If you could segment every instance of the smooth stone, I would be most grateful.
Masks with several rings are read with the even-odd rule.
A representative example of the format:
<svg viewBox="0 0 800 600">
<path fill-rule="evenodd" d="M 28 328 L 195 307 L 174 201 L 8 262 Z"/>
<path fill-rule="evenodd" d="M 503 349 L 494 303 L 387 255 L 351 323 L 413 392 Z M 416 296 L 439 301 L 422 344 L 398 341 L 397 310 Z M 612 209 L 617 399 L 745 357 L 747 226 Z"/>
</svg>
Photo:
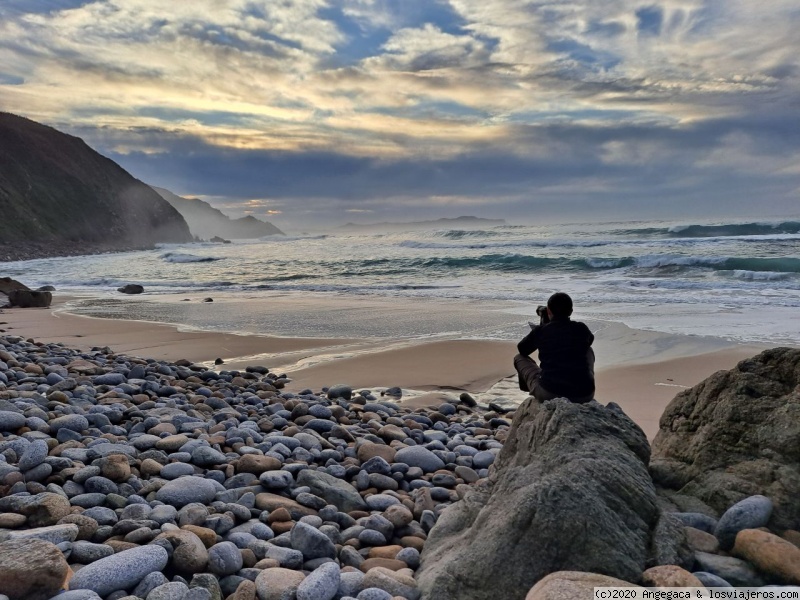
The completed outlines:
<svg viewBox="0 0 800 600">
<path fill-rule="evenodd" d="M 644 571 L 642 577 L 642 583 L 649 587 L 703 587 L 702 582 L 691 573 L 678 566 L 672 565 L 663 565 L 650 568 Z"/>
<path fill-rule="evenodd" d="M 525 596 L 525 600 L 584 600 L 594 597 L 594 587 L 639 588 L 637 594 L 641 593 L 642 588 L 623 580 L 599 574 L 573 571 L 558 571 L 544 577 L 531 588 Z"/>
<path fill-rule="evenodd" d="M 150 591 L 145 600 L 183 600 L 184 596 L 188 593 L 189 589 L 187 584 L 180 582 L 171 582 L 159 586 Z"/>
<path fill-rule="evenodd" d="M 215 498 L 217 491 L 223 490 L 222 486 L 212 480 L 194 476 L 187 476 L 170 481 L 158 490 L 156 494 L 156 499 L 161 502 L 180 508 L 192 503 L 208 504 Z"/>
<path fill-rule="evenodd" d="M 758 575 L 751 565 L 744 561 L 736 558 L 716 555 L 700 552 L 695 552 L 696 565 L 699 566 L 701 571 L 709 572 L 720 577 L 735 587 L 758 587 L 763 585 L 763 581 Z"/>
<path fill-rule="evenodd" d="M 385 590 L 394 596 L 400 596 L 409 600 L 417 600 L 420 596 L 420 592 L 417 588 L 417 584 L 413 577 L 382 567 L 375 567 L 367 572 L 362 583 L 365 588 L 373 587 Z"/>
<path fill-rule="evenodd" d="M 168 582 L 168 579 L 161 572 L 157 571 L 144 577 L 140 583 L 134 588 L 132 595 L 141 598 L 146 598 L 150 591 Z"/>
<path fill-rule="evenodd" d="M 0 541 L 13 540 L 39 539 L 57 545 L 66 542 L 73 542 L 77 538 L 79 530 L 78 526 L 74 524 L 60 524 L 46 527 L 13 531 L 0 531 Z"/>
<path fill-rule="evenodd" d="M 242 568 L 243 562 L 242 554 L 239 548 L 233 542 L 222 542 L 211 547 L 208 551 L 208 568 L 215 575 L 222 576 L 234 574 Z"/>
<path fill-rule="evenodd" d="M 711 573 L 700 571 L 692 573 L 705 587 L 733 587 L 732 585 L 722 578 Z"/>
<path fill-rule="evenodd" d="M 63 555 L 55 544 L 33 538 L 0 542 L 0 593 L 13 599 L 46 600 L 57 593 L 63 586 L 69 571 L 69 567 Z"/>
<path fill-rule="evenodd" d="M 297 478 L 298 485 L 311 487 L 312 493 L 322 498 L 327 502 L 334 505 L 342 512 L 350 512 L 356 510 L 363 510 L 367 508 L 366 503 L 351 484 L 323 472 L 307 469 L 300 472 Z"/>
<path fill-rule="evenodd" d="M 302 581 L 298 587 L 296 594 L 297 600 L 331 600 L 336 596 L 340 583 L 340 567 L 335 563 L 325 563 L 316 569 Z"/>
<path fill-rule="evenodd" d="M 356 597 L 356 600 L 392 600 L 393 597 L 392 594 L 382 589 L 374 587 L 370 587 L 362 590 Z"/>
<path fill-rule="evenodd" d="M 49 449 L 47 443 L 43 440 L 34 440 L 26 449 L 18 463 L 18 468 L 24 472 L 39 466 L 47 457 L 49 453 Z"/>
<path fill-rule="evenodd" d="M 738 532 L 747 529 L 754 529 L 766 526 L 772 513 L 773 503 L 769 498 L 761 495 L 754 495 L 736 503 L 725 512 L 719 520 L 715 529 L 714 533 L 720 543 L 720 547 L 726 551 L 733 548 Z"/>
<path fill-rule="evenodd" d="M 279 567 L 274 567 L 262 571 L 257 577 L 255 581 L 256 589 L 259 600 L 295 600 L 297 590 L 299 586 L 305 578 L 302 572 L 292 570 Z"/>
<path fill-rule="evenodd" d="M 789 542 L 773 534 L 755 529 L 748 529 L 738 532 L 732 554 L 748 561 L 756 567 L 758 571 L 768 576 L 771 580 L 788 585 L 800 585 L 800 549 Z"/>
<path fill-rule="evenodd" d="M 419 467 L 426 473 L 431 473 L 444 468 L 445 464 L 438 456 L 428 449 L 421 446 L 409 446 L 398 451 L 395 456 L 395 462 L 404 463 L 412 467 Z"/>
<path fill-rule="evenodd" d="M 291 544 L 292 548 L 301 552 L 305 560 L 309 560 L 328 557 L 335 558 L 336 554 L 336 549 L 329 537 L 317 529 L 301 521 L 295 524 L 290 534 Z"/>
<path fill-rule="evenodd" d="M 108 545 L 92 543 L 87 541 L 78 541 L 73 543 L 70 559 L 81 564 L 89 564 L 106 557 L 110 556 L 114 554 L 114 549 Z"/>
<path fill-rule="evenodd" d="M 105 596 L 116 590 L 132 589 L 146 576 L 155 571 L 162 571 L 166 566 L 169 560 L 169 555 L 163 547 L 154 544 L 123 551 L 85 566 L 74 575 L 70 582 L 70 589 L 91 589 L 100 595 Z"/>
</svg>

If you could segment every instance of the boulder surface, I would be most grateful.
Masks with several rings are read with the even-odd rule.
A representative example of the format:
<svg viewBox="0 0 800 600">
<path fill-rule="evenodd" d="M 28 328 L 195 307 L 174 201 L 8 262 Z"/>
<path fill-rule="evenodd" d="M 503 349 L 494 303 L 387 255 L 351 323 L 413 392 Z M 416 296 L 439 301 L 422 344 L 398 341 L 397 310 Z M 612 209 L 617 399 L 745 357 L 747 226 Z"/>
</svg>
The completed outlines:
<svg viewBox="0 0 800 600">
<path fill-rule="evenodd" d="M 772 501 L 773 509 L 769 527 L 780 530 L 797 528 L 800 524 L 800 439 L 800 349 L 775 348 L 743 361 L 730 371 L 720 371 L 692 388 L 679 393 L 667 407 L 660 421 L 660 429 L 654 441 L 651 473 L 657 486 L 682 495 L 696 498 L 722 514 L 731 506 L 749 496 L 764 495 Z"/>
<path fill-rule="evenodd" d="M 442 600 L 491 600 L 501 598 L 521 600 L 533 585 L 547 575 L 558 571 L 585 571 L 633 582 L 639 581 L 648 560 L 653 531 L 660 516 L 654 487 L 648 474 L 649 446 L 643 431 L 613 403 L 605 407 L 595 402 L 579 406 L 562 399 L 540 403 L 531 397 L 517 410 L 509 437 L 487 481 L 466 492 L 464 499 L 445 510 L 431 531 L 424 548 L 417 582 L 424 598 Z"/>
</svg>

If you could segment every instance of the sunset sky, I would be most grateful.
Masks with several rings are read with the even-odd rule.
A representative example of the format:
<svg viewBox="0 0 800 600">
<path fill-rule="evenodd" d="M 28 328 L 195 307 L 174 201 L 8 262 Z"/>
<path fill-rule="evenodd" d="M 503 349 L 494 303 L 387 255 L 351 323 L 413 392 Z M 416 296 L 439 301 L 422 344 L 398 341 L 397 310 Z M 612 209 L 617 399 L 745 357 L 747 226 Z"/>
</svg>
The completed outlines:
<svg viewBox="0 0 800 600">
<path fill-rule="evenodd" d="M 800 214 L 800 5 L 796 0 L 517 1 L 505 0 L 181 0 L 163 3 L 152 0 L 0 0 L 0 110 L 16 113 L 78 136 L 140 179 L 183 195 L 203 198 L 232 214 L 252 214 L 284 227 L 474 215 L 520 221 L 757 216 Z"/>
</svg>

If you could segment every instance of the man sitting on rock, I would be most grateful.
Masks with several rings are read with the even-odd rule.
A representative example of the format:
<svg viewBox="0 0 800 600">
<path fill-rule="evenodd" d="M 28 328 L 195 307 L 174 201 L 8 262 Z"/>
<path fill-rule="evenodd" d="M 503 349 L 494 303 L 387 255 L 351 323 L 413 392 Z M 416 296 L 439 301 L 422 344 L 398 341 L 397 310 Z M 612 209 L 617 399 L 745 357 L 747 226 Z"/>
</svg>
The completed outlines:
<svg viewBox="0 0 800 600">
<path fill-rule="evenodd" d="M 564 397 L 575 403 L 584 403 L 592 400 L 595 392 L 594 371 L 594 353 L 591 347 L 594 337 L 585 323 L 570 320 L 574 304 L 568 294 L 559 292 L 554 294 L 548 299 L 546 310 L 537 311 L 541 317 L 541 325 L 533 326 L 531 332 L 517 344 L 519 353 L 514 359 L 514 364 L 519 376 L 520 390 L 529 392 L 541 402 L 551 399 Z M 541 367 L 529 356 L 537 350 Z"/>
</svg>

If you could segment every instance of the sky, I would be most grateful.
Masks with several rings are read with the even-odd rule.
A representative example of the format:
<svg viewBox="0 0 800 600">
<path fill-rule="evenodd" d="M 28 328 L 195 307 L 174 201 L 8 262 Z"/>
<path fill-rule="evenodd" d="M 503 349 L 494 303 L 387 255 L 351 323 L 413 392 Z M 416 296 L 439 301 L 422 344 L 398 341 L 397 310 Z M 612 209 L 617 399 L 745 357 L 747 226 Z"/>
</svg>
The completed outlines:
<svg viewBox="0 0 800 600">
<path fill-rule="evenodd" d="M 151 0 L 0 0 L 0 109 L 37 120 L 79 137 L 142 180 L 185 196 L 202 198 L 234 216 L 251 214 L 282 227 L 326 226 L 349 222 L 399 221 L 474 215 L 524 223 L 556 221 L 762 217 L 800 215 L 800 4 L 795 0 L 203 0 L 160 2 Z"/>
</svg>

